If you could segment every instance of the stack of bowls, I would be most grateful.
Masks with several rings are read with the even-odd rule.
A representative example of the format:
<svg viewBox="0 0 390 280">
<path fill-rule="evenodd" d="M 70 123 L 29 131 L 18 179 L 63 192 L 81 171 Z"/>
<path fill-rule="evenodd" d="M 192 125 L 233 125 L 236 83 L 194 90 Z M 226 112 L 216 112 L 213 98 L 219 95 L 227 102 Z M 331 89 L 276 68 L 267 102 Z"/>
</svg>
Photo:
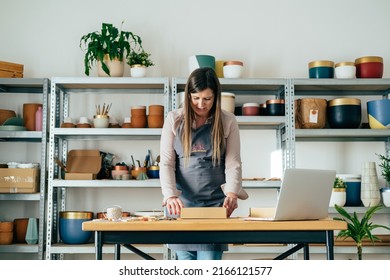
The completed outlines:
<svg viewBox="0 0 390 280">
<path fill-rule="evenodd" d="M 148 109 L 149 109 L 148 122 L 148 127 L 151 128 L 161 128 L 163 127 L 164 119 L 164 106 L 160 105 L 150 105 Z"/>
<path fill-rule="evenodd" d="M 359 78 L 382 78 L 384 65 L 383 67 L 383 58 L 378 56 L 364 56 L 366 57 L 361 57 L 356 59 L 355 61 L 356 69 L 356 77 Z"/>
<path fill-rule="evenodd" d="M 82 231 L 82 224 L 83 222 L 92 220 L 94 213 L 85 211 L 63 211 L 59 213 L 59 229 L 60 239 L 66 244 L 83 244 L 88 243 L 92 235 L 92 231 Z"/>
<path fill-rule="evenodd" d="M 146 110 L 146 106 L 135 106 L 131 107 L 131 127 L 134 128 L 145 128 L 147 123 Z"/>
<path fill-rule="evenodd" d="M 328 122 L 331 128 L 359 128 L 361 121 L 361 103 L 360 99 L 354 98 L 337 98 L 329 101 L 328 100 L 327 113 Z"/>
<path fill-rule="evenodd" d="M 312 61 L 308 64 L 309 68 L 309 78 L 333 78 L 334 76 L 334 63 L 333 61 L 325 60 L 320 60 L 316 61 Z"/>
</svg>

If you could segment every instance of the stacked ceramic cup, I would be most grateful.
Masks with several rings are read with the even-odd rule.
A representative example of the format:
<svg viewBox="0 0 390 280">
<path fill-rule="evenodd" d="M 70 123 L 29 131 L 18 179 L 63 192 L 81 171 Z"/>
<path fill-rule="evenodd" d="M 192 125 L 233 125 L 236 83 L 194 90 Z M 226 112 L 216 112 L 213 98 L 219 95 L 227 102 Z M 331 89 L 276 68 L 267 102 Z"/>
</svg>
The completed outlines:
<svg viewBox="0 0 390 280">
<path fill-rule="evenodd" d="M 146 112 L 146 106 L 134 106 L 132 107 L 131 108 L 131 127 L 134 128 L 145 128 L 146 126 L 147 121 Z"/>
<path fill-rule="evenodd" d="M 163 127 L 164 119 L 164 106 L 160 105 L 150 105 L 148 109 L 149 109 L 148 120 L 147 118 L 149 128 L 161 128 Z"/>
<path fill-rule="evenodd" d="M 361 199 L 365 207 L 370 207 L 375 206 L 379 204 L 381 199 L 380 195 L 378 178 L 376 168 L 375 162 L 364 162 L 362 167 L 361 184 Z"/>
</svg>

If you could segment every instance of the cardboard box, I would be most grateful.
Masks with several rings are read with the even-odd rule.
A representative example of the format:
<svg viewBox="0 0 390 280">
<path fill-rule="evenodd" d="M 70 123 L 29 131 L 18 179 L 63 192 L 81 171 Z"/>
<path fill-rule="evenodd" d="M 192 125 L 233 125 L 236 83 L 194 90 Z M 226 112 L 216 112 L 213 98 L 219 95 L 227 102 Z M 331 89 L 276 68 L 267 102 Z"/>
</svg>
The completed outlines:
<svg viewBox="0 0 390 280">
<path fill-rule="evenodd" d="M 12 63 L 10 62 L 0 61 L 0 77 L 3 78 L 23 78 L 23 73 L 24 65 L 20 64 Z"/>
<path fill-rule="evenodd" d="M 249 217 L 264 218 L 274 217 L 275 211 L 277 209 L 273 208 L 250 208 L 249 211 Z"/>
<path fill-rule="evenodd" d="M 0 168 L 0 193 L 34 193 L 39 192 L 40 186 L 40 168 Z"/>
<path fill-rule="evenodd" d="M 181 213 L 180 218 L 185 219 L 191 219 L 189 218 L 196 219 L 214 219 L 218 218 L 225 219 L 227 218 L 227 213 L 226 208 L 222 207 L 187 207 L 181 209 Z"/>
<path fill-rule="evenodd" d="M 99 172 L 101 168 L 101 164 L 102 160 L 99 150 L 72 150 L 68 152 L 67 161 L 66 167 L 67 171 L 65 174 L 65 180 L 91 180 L 96 179 L 96 176 Z"/>
</svg>

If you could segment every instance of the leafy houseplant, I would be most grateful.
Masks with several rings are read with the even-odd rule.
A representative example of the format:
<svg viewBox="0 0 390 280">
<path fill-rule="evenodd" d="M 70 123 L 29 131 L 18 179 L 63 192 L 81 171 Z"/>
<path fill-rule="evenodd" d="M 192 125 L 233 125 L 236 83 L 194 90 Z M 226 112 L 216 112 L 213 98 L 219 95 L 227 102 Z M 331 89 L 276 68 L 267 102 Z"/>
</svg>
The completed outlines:
<svg viewBox="0 0 390 280">
<path fill-rule="evenodd" d="M 379 158 L 381 161 L 379 165 L 380 168 L 381 166 L 381 174 L 382 176 L 385 180 L 388 186 L 390 185 L 390 157 L 379 154 L 377 154 Z"/>
<path fill-rule="evenodd" d="M 150 57 L 151 54 L 147 53 L 146 51 L 141 48 L 138 50 L 132 50 L 128 56 L 127 64 L 131 66 L 135 65 L 139 65 L 147 67 L 152 66 L 154 66 L 154 64 Z"/>
<path fill-rule="evenodd" d="M 347 188 L 347 184 L 339 177 L 336 177 L 334 183 L 333 188 L 338 189 L 345 189 Z"/>
<path fill-rule="evenodd" d="M 103 71 L 110 76 L 110 71 L 107 65 L 104 61 L 105 56 L 108 56 L 110 60 L 118 59 L 119 61 L 123 61 L 130 53 L 134 49 L 139 45 L 142 45 L 142 41 L 139 36 L 127 31 L 120 30 L 110 23 L 102 23 L 102 27 L 100 32 L 98 31 L 92 32 L 85 35 L 80 39 L 80 48 L 86 51 L 84 59 L 85 74 L 89 76 L 91 69 L 95 62 L 99 61 L 101 62 Z"/>
<path fill-rule="evenodd" d="M 382 228 L 390 230 L 390 228 L 386 226 L 382 225 L 373 224 L 370 220 L 375 212 L 382 208 L 382 205 L 373 206 L 368 209 L 360 221 L 355 211 L 352 216 L 342 207 L 336 204 L 335 207 L 336 211 L 344 218 L 336 217 L 333 219 L 347 222 L 348 226 L 347 230 L 341 230 L 338 234 L 336 238 L 343 238 L 343 240 L 349 237 L 355 241 L 357 248 L 358 259 L 362 261 L 363 240 L 369 239 L 374 245 L 375 241 L 380 241 L 380 238 L 372 234 L 372 230 L 376 228 Z"/>
</svg>

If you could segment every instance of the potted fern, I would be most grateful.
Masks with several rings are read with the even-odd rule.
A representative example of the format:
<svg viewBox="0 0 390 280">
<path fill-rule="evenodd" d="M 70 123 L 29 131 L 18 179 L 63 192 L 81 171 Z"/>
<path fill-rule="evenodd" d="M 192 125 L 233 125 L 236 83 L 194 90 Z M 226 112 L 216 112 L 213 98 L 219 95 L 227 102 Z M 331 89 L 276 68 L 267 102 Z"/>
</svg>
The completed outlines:
<svg viewBox="0 0 390 280">
<path fill-rule="evenodd" d="M 386 187 L 384 187 L 380 189 L 382 201 L 383 203 L 386 207 L 390 207 L 390 161 L 390 157 L 379 154 L 377 154 L 381 162 L 380 161 L 379 167 L 381 167 L 381 176 L 385 179 L 386 183 Z"/>
<path fill-rule="evenodd" d="M 81 37 L 80 42 L 80 48 L 85 51 L 86 51 L 84 59 L 85 74 L 89 76 L 91 70 L 96 62 L 98 65 L 98 76 L 123 76 L 124 68 L 124 59 L 130 54 L 131 50 L 142 44 L 141 38 L 131 32 L 120 30 L 111 23 L 102 23 L 101 30 L 89 33 Z M 122 29 L 123 21 L 121 27 Z"/>
<path fill-rule="evenodd" d="M 128 56 L 127 61 L 127 63 L 130 67 L 130 72 L 132 77 L 142 77 L 146 75 L 146 68 L 154 65 L 153 61 L 150 59 L 151 54 L 146 52 L 141 46 L 138 47 L 140 48 L 132 50 Z"/>
<path fill-rule="evenodd" d="M 344 241 L 348 237 L 353 239 L 356 243 L 358 259 L 362 261 L 363 247 L 363 241 L 369 239 L 374 245 L 375 241 L 380 241 L 380 238 L 372 234 L 372 231 L 377 228 L 382 228 L 390 230 L 390 228 L 383 225 L 373 224 L 370 220 L 375 212 L 381 209 L 383 207 L 380 205 L 372 206 L 367 210 L 360 221 L 356 212 L 351 215 L 342 207 L 336 204 L 335 208 L 342 218 L 338 217 L 334 217 L 335 220 L 343 221 L 347 222 L 348 226 L 347 230 L 341 230 L 338 234 L 336 238 L 343 238 Z"/>
</svg>

